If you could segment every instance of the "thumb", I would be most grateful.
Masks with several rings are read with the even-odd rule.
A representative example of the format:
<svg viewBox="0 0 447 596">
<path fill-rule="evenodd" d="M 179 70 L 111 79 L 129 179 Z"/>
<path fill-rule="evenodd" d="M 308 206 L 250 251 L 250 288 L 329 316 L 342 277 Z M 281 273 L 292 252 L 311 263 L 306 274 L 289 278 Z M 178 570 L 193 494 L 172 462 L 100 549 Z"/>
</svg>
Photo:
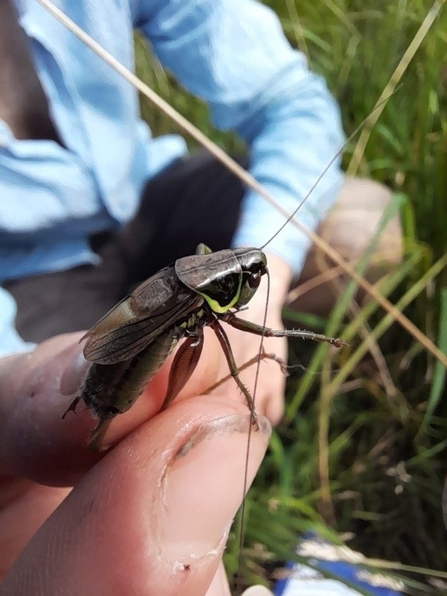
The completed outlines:
<svg viewBox="0 0 447 596">
<path fill-rule="evenodd" d="M 88 471 L 67 498 L 40 529 L 22 553 L 1 586 L 0 594 L 41 594 L 88 595 L 152 594 L 198 596 L 205 594 L 217 570 L 232 520 L 242 500 L 243 474 L 246 462 L 247 440 L 250 424 L 245 405 L 216 396 L 200 396 L 183 400 L 141 426 Z M 248 468 L 249 484 L 254 476 L 266 450 L 270 427 L 266 419 L 259 418 L 259 431 L 252 432 Z"/>
</svg>

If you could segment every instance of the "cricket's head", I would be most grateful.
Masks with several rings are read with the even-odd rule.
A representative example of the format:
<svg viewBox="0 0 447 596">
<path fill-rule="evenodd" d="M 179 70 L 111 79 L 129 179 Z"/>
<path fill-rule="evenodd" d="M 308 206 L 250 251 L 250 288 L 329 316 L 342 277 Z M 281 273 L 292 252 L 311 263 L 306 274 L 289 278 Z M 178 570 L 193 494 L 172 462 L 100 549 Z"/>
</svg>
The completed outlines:
<svg viewBox="0 0 447 596">
<path fill-rule="evenodd" d="M 243 307 L 249 302 L 256 292 L 260 284 L 261 279 L 264 274 L 268 273 L 266 254 L 261 250 L 257 248 L 238 248 L 233 251 L 241 267 L 242 273 L 242 283 L 240 293 L 235 307 Z"/>
</svg>

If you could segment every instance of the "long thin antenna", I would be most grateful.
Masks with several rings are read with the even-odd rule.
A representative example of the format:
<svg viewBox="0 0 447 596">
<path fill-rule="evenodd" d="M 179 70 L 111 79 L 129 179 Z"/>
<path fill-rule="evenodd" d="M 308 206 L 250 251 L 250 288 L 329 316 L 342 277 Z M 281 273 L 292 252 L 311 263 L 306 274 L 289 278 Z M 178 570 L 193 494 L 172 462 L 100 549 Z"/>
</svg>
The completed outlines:
<svg viewBox="0 0 447 596">
<path fill-rule="evenodd" d="M 239 534 L 238 555 L 238 568 L 241 569 L 242 557 L 243 555 L 244 529 L 246 513 L 246 506 L 245 495 L 247 491 L 248 483 L 248 460 L 251 446 L 253 422 L 254 413 L 250 410 L 250 423 L 247 441 L 246 458 L 244 471 L 242 504 L 240 509 L 239 524 L 240 530 Z M 255 378 L 252 395 L 253 399 L 253 408 L 255 407 L 255 403 L 257 392 L 257 388 L 259 380 L 260 368 L 264 347 L 265 335 L 262 335 L 261 337 L 256 365 Z M 270 275 L 267 268 L 267 293 L 262 325 L 265 330 L 267 319 L 271 284 L 270 283 Z M 236 579 L 237 583 L 241 579 L 237 575 Z"/>
<path fill-rule="evenodd" d="M 41 5 L 88 47 L 99 56 L 127 81 L 158 107 L 181 128 L 190 135 L 250 188 L 260 195 L 281 213 L 286 219 L 286 224 L 290 223 L 295 226 L 307 237 L 332 261 L 338 265 L 363 289 L 379 303 L 404 328 L 447 368 L 447 356 L 431 340 L 372 285 L 352 268 L 330 245 L 314 232 L 293 217 L 309 195 L 304 198 L 293 213 L 290 213 L 279 204 L 269 192 L 220 148 L 206 137 L 203 133 L 182 116 L 140 79 L 103 48 L 59 9 L 49 0 L 35 0 Z M 327 169 L 340 154 L 346 145 L 346 143 L 328 164 Z M 320 177 L 313 188 L 319 183 Z"/>
</svg>

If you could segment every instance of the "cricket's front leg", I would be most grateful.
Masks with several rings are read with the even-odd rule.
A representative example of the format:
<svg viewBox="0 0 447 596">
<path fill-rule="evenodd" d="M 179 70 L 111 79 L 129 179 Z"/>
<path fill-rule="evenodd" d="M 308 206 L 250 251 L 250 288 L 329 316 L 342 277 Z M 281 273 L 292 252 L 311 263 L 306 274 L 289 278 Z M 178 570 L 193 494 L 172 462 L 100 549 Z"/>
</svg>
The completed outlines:
<svg viewBox="0 0 447 596">
<path fill-rule="evenodd" d="M 253 323 L 239 318 L 233 313 L 227 313 L 220 319 L 239 330 L 266 337 L 298 337 L 302 339 L 308 339 L 322 343 L 328 343 L 336 347 L 347 346 L 345 342 L 339 338 L 335 338 L 327 337 L 322 334 L 318 334 L 311 331 L 303 330 L 276 330 Z"/>
<path fill-rule="evenodd" d="M 248 389 L 241 380 L 239 374 L 240 373 L 234 357 L 228 337 L 218 320 L 216 318 L 210 325 L 217 337 L 226 358 L 230 373 L 241 391 L 245 397 L 251 416 L 251 420 L 254 426 L 258 429 L 258 422 L 253 397 Z"/>
</svg>

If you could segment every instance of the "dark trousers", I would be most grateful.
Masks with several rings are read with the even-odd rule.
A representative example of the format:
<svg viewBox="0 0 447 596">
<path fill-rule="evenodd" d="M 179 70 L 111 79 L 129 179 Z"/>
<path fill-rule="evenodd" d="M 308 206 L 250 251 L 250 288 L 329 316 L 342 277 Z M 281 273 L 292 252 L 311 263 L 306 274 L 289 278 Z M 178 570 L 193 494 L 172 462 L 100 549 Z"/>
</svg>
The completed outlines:
<svg viewBox="0 0 447 596">
<path fill-rule="evenodd" d="M 164 266 L 183 256 L 194 254 L 197 244 L 202 241 L 214 251 L 229 247 L 238 222 L 241 202 L 244 190 L 241 182 L 208 154 L 200 153 L 190 158 L 178 160 L 145 185 L 140 208 L 133 220 L 117 232 L 105 232 L 91 238 L 92 249 L 102 257 L 100 266 L 86 265 L 62 272 L 30 276 L 5 282 L 2 286 L 12 294 L 18 305 L 16 327 L 23 340 L 38 342 L 60 333 L 88 329 L 118 301 L 125 296 L 139 283 Z M 246 165 L 244 158 L 239 163 Z"/>
</svg>

